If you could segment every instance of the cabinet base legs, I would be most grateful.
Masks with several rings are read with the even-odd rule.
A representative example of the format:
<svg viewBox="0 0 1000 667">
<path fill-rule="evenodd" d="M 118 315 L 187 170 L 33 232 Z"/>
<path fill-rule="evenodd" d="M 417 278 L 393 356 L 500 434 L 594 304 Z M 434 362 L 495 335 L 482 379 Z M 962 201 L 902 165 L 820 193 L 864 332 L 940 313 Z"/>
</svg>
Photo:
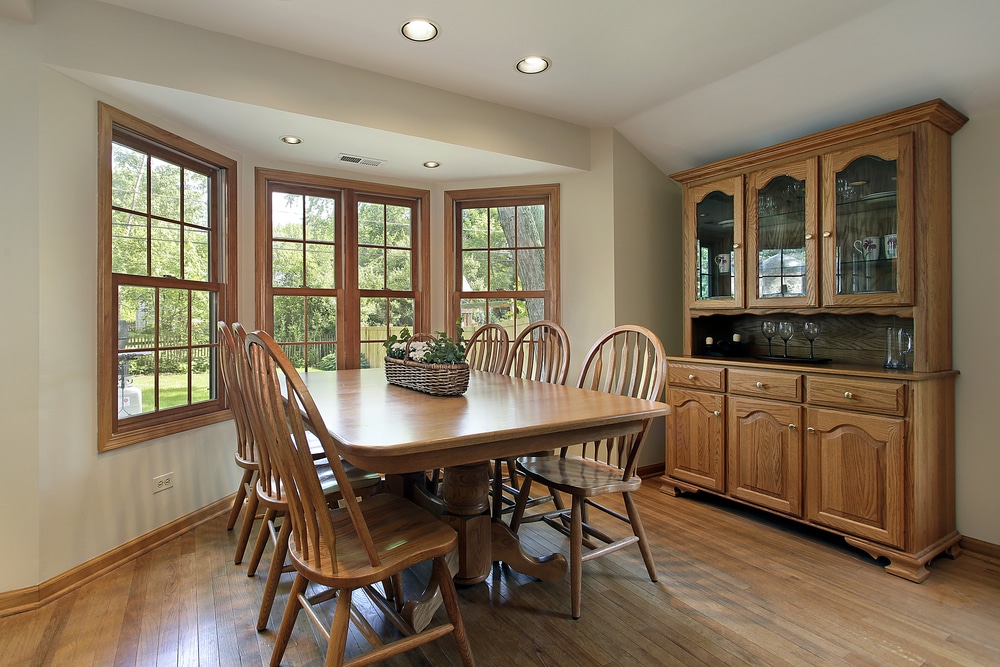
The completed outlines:
<svg viewBox="0 0 1000 667">
<path fill-rule="evenodd" d="M 886 572 L 917 583 L 923 582 L 931 574 L 925 566 L 938 555 L 944 554 L 952 558 L 956 558 L 962 553 L 959 544 L 961 536 L 958 532 L 953 533 L 915 554 L 906 553 L 864 540 L 847 536 L 843 537 L 847 543 L 866 552 L 873 558 L 877 559 L 881 557 L 887 558 L 890 562 L 885 567 Z"/>
<path fill-rule="evenodd" d="M 660 492 L 671 496 L 679 496 L 685 493 L 694 493 L 701 490 L 699 487 L 682 482 L 664 475 L 656 479 L 661 482 Z"/>
<path fill-rule="evenodd" d="M 846 535 L 839 531 L 833 531 L 843 536 L 846 543 L 867 553 L 874 559 L 884 558 L 890 562 L 884 568 L 887 573 L 918 583 L 922 582 L 928 578 L 931 572 L 925 566 L 941 554 L 953 559 L 961 555 L 962 551 L 959 545 L 962 537 L 958 532 L 954 531 L 916 553 L 904 552 L 885 545 L 857 537 Z M 663 475 L 656 479 L 661 483 L 660 492 L 675 497 L 690 493 L 703 492 L 715 495 L 723 495 L 714 491 L 706 489 Z M 817 528 L 831 530 L 825 526 L 764 508 L 730 496 L 724 496 L 731 500 L 755 509 L 778 514 L 784 518 Z"/>
</svg>

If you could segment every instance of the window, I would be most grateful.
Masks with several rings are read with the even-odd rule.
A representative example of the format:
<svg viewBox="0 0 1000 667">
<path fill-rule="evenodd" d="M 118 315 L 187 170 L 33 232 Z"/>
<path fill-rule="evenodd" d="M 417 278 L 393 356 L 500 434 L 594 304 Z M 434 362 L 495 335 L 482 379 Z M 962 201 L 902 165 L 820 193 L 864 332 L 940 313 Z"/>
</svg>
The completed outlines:
<svg viewBox="0 0 1000 667">
<path fill-rule="evenodd" d="M 218 387 L 216 321 L 231 320 L 235 310 L 235 162 L 102 103 L 99 108 L 99 332 L 98 449 L 102 451 L 228 419 L 229 415 Z"/>
<path fill-rule="evenodd" d="M 381 367 L 384 354 L 383 341 L 403 328 L 427 332 L 430 321 L 423 296 L 429 275 L 427 225 L 422 221 L 430 199 L 427 191 L 271 170 L 257 169 L 257 244 L 266 251 L 258 254 L 258 323 L 273 335 L 296 366 L 304 371 L 326 371 L 341 368 Z"/>
<path fill-rule="evenodd" d="M 559 186 L 555 184 L 482 190 L 451 191 L 445 193 L 445 209 L 448 246 L 454 250 L 447 277 L 452 295 L 449 301 L 448 322 L 460 321 L 464 330 L 470 333 L 487 322 L 506 326 L 512 339 L 529 324 L 544 319 L 559 321 L 558 213 Z"/>
</svg>

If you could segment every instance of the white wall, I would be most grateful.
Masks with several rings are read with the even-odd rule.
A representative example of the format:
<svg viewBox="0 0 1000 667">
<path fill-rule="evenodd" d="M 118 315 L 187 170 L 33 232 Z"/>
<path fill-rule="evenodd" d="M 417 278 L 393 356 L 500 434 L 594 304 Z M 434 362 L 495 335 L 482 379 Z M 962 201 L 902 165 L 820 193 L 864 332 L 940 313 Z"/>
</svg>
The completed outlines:
<svg viewBox="0 0 1000 667">
<path fill-rule="evenodd" d="M 648 327 L 661 339 L 668 354 L 681 354 L 683 341 L 682 274 L 682 200 L 680 187 L 668 179 L 617 131 L 613 131 L 615 244 L 613 257 L 616 276 L 615 289 L 615 324 L 637 324 Z M 665 458 L 666 436 L 665 419 L 658 419 L 652 425 L 639 460 L 640 467 L 663 462 Z"/>
<path fill-rule="evenodd" d="M 37 62 L 32 28 L 27 25 L 0 20 L 0 144 L 0 201 L 4 202 L 0 222 L 3 238 L 0 244 L 0 346 L 4 350 L 3 379 L 0 385 L 0 513 L 4 518 L 4 539 L 0 540 L 0 592 L 38 583 L 39 577 L 38 441 L 39 423 L 39 231 L 38 227 L 39 171 L 37 144 L 39 140 Z"/>
<path fill-rule="evenodd" d="M 956 385 L 956 477 L 958 530 L 964 535 L 1000 546 L 1000 429 L 995 421 L 1000 403 L 1000 259 L 1000 213 L 996 199 L 1000 186 L 1000 113 L 971 119 L 953 138 L 953 364 L 960 372 Z"/>
<path fill-rule="evenodd" d="M 37 227 L 39 237 L 37 290 L 38 341 L 41 352 L 38 371 L 39 430 L 37 439 L 38 471 L 39 578 L 47 579 L 233 492 L 240 478 L 232 461 L 235 437 L 231 421 L 103 454 L 97 454 L 96 432 L 97 232 L 97 101 L 107 97 L 43 65 L 36 68 L 39 87 L 38 182 L 40 186 Z M 152 477 L 173 471 L 176 488 L 153 496 Z M 166 129 L 202 139 L 166 124 Z M 142 113 L 151 122 L 163 121 Z"/>
</svg>

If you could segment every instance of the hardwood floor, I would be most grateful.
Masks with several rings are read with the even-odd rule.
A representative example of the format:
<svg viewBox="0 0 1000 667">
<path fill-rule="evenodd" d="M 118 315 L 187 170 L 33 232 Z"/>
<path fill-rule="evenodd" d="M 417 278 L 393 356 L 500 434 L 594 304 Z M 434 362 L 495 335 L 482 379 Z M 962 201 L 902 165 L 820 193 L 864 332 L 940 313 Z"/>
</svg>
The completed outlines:
<svg viewBox="0 0 1000 667">
<path fill-rule="evenodd" d="M 496 565 L 488 582 L 458 590 L 472 646 L 478 665 L 528 665 L 582 667 L 617 665 L 1000 665 L 1000 565 L 967 555 L 934 560 L 929 580 L 920 585 L 886 574 L 877 563 L 834 538 L 703 495 L 676 498 L 659 493 L 657 481 L 648 480 L 637 497 L 658 567 L 659 583 L 649 583 L 637 549 L 628 549 L 584 565 L 583 619 L 570 619 L 569 580 L 545 584 Z M 223 515 L 38 610 L 0 619 L 0 666 L 267 665 L 291 576 L 284 577 L 267 632 L 254 630 L 268 556 L 255 579 L 231 561 L 238 531 L 227 532 Z M 301 613 L 282 665 L 323 665 L 325 643 Z M 399 667 L 461 665 L 453 641 L 448 637 L 382 664 Z M 522 528 L 523 539 L 535 554 L 568 549 L 561 535 L 537 523 Z M 360 652 L 365 640 L 352 631 L 348 653 Z"/>
</svg>

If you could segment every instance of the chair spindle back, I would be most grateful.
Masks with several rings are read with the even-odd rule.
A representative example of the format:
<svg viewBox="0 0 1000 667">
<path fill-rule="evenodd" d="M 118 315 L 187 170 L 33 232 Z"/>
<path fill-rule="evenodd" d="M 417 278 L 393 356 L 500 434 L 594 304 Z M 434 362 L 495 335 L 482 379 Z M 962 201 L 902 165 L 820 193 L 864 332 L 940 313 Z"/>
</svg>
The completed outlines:
<svg viewBox="0 0 1000 667">
<path fill-rule="evenodd" d="M 503 372 L 507 357 L 510 341 L 506 329 L 499 325 L 490 323 L 477 329 L 467 343 L 465 360 L 473 370 L 479 370 L 494 373 L 499 373 Z"/>
<path fill-rule="evenodd" d="M 641 326 L 625 325 L 613 329 L 602 336 L 589 351 L 583 366 L 577 387 L 649 400 L 660 400 L 666 380 L 666 353 L 661 341 L 649 330 Z M 639 432 L 616 438 L 584 443 L 582 457 L 623 469 L 623 478 L 628 479 L 635 474 L 639 451 L 645 439 L 651 420 L 647 420 Z M 567 449 L 563 448 L 559 455 L 566 456 Z"/>
<path fill-rule="evenodd" d="M 292 524 L 292 534 L 303 559 L 317 566 L 328 560 L 333 570 L 337 570 L 336 537 L 328 505 L 319 480 L 306 435 L 305 418 L 309 421 L 322 444 L 343 496 L 342 501 L 351 519 L 351 523 L 373 567 L 380 565 L 376 549 L 343 465 L 335 442 L 327 430 L 320 413 L 296 369 L 272 337 L 265 332 L 256 331 L 246 336 L 250 392 L 251 398 L 260 417 L 261 437 L 282 478 Z M 285 380 L 285 396 L 282 392 L 281 374 Z"/>
<path fill-rule="evenodd" d="M 564 329 L 557 323 L 547 320 L 541 320 L 526 327 L 515 339 L 509 351 L 504 374 L 527 379 L 558 384 L 564 384 L 568 373 L 570 353 L 569 339 Z"/>
<path fill-rule="evenodd" d="M 243 354 L 234 337 L 233 332 L 227 323 L 219 320 L 218 324 L 219 336 L 219 354 L 221 374 L 225 388 L 227 401 L 233 414 L 237 435 L 237 457 L 246 462 L 253 463 L 258 462 L 259 457 L 254 437 L 241 390 L 238 384 L 237 372 L 238 360 Z"/>
</svg>

